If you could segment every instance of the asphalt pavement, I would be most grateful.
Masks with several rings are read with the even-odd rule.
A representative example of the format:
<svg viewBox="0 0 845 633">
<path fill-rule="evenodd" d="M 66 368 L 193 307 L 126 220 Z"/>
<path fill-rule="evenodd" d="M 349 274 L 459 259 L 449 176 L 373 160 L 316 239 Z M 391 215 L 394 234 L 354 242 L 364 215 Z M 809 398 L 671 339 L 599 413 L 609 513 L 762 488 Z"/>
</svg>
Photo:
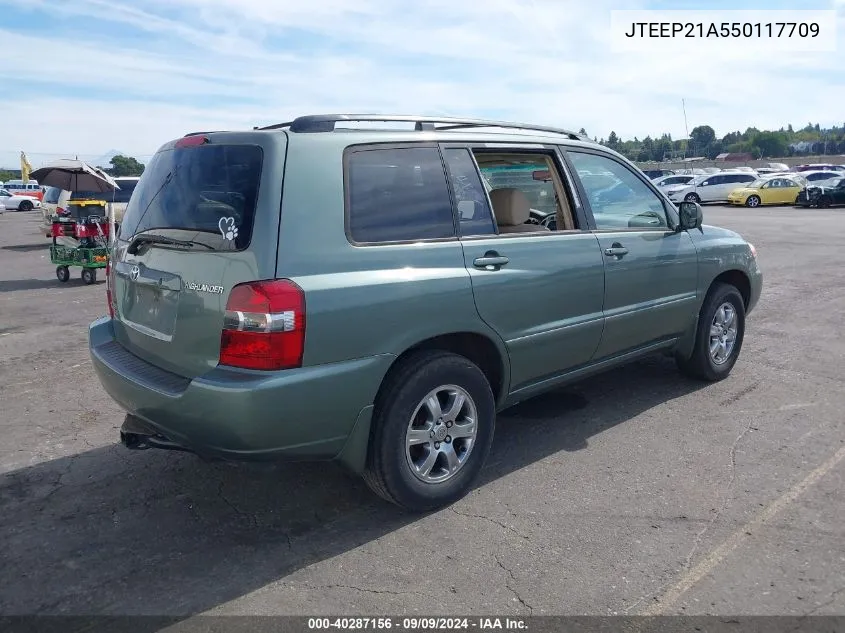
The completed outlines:
<svg viewBox="0 0 845 633">
<path fill-rule="evenodd" d="M 453 507 L 424 517 L 407 515 L 374 497 L 358 478 L 327 464 L 254 465 L 207 463 L 192 455 L 155 451 L 130 452 L 117 444 L 122 413 L 100 388 L 87 355 L 87 324 L 105 312 L 105 282 L 84 286 L 76 268 L 68 284 L 58 283 L 36 213 L 6 212 L 0 223 L 0 614 L 428 614 L 762 614 L 845 614 L 845 415 L 843 314 L 845 310 L 845 210 L 733 209 L 707 206 L 704 221 L 737 230 L 756 245 L 766 279 L 760 305 L 749 317 L 742 355 L 729 379 L 709 386 L 682 378 L 669 358 L 648 359 L 533 400 L 500 415 L 492 453 L 479 487 Z"/>
</svg>

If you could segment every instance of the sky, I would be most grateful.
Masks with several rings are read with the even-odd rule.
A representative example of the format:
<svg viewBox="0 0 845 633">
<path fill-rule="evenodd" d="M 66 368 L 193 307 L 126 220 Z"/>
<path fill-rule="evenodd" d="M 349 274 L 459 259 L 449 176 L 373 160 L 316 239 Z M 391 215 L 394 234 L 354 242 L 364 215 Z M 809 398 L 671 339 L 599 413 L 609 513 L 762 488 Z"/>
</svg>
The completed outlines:
<svg viewBox="0 0 845 633">
<path fill-rule="evenodd" d="M 696 125 L 710 124 L 720 136 L 730 131 L 807 124 L 842 125 L 845 118 L 845 0 L 711 0 L 707 2 L 627 0 L 331 0 L 1 0 L 0 44 L 2 48 L 0 114 L 4 132 L 0 144 L 0 167 L 18 167 L 21 150 L 35 167 L 55 158 L 73 156 L 90 161 L 116 150 L 146 161 L 164 142 L 191 131 L 246 128 L 285 121 L 302 114 L 345 112 L 403 113 L 494 118 L 564 127 L 606 138 L 612 130 L 624 139 L 669 133 L 680 139 Z M 720 20 L 731 21 L 731 9 L 792 9 L 837 10 L 829 28 L 838 36 L 836 52 L 780 51 L 735 40 L 721 40 L 705 50 L 683 42 L 661 49 L 657 44 L 636 50 L 620 50 L 611 36 L 611 10 L 711 9 Z"/>
</svg>

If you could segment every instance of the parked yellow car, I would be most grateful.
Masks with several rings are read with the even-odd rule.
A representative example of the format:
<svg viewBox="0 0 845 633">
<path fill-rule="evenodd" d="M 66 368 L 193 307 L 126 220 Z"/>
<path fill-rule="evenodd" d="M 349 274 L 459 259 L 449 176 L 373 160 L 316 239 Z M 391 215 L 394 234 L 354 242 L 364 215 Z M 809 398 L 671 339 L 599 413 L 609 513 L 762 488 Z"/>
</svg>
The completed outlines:
<svg viewBox="0 0 845 633">
<path fill-rule="evenodd" d="M 798 179 L 788 177 L 760 178 L 747 186 L 735 189 L 728 195 L 728 203 L 732 205 L 742 205 L 753 208 L 762 205 L 794 204 L 799 193 L 803 187 Z"/>
</svg>

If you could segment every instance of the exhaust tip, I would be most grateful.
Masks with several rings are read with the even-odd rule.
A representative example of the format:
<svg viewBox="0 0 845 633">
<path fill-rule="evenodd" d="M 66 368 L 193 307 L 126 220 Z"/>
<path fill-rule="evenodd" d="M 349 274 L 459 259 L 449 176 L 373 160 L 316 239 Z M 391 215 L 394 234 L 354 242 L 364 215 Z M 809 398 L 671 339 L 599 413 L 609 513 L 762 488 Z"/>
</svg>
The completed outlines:
<svg viewBox="0 0 845 633">
<path fill-rule="evenodd" d="M 126 448 L 136 450 L 145 450 L 150 448 L 150 444 L 146 441 L 147 437 L 136 433 L 126 432 L 121 431 L 120 436 L 121 442 Z"/>
</svg>

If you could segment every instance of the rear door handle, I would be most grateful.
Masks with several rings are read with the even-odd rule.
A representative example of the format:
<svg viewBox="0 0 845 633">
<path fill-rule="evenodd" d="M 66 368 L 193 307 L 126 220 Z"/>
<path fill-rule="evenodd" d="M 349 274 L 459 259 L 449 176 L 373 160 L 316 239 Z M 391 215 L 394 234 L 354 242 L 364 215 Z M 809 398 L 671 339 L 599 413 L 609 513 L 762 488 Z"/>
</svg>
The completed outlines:
<svg viewBox="0 0 845 633">
<path fill-rule="evenodd" d="M 494 270 L 509 263 L 509 258 L 505 256 L 500 255 L 494 251 L 486 252 L 484 256 L 476 258 L 473 263 L 475 267 L 490 270 Z"/>
</svg>

